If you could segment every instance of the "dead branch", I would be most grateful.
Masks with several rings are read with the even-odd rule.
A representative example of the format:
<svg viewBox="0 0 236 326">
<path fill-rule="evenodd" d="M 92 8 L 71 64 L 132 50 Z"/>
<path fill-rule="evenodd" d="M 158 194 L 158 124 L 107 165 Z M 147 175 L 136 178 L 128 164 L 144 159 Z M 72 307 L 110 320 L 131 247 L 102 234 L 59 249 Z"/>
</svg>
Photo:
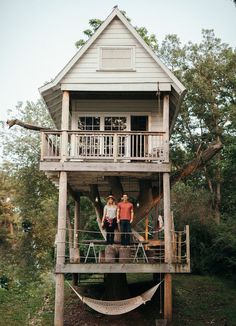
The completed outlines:
<svg viewBox="0 0 236 326">
<path fill-rule="evenodd" d="M 16 125 L 17 125 L 23 128 L 36 131 L 44 131 L 53 130 L 50 128 L 39 126 L 32 125 L 24 122 L 18 119 L 13 119 L 11 120 L 7 120 L 7 123 L 9 127 L 9 129 Z"/>
</svg>

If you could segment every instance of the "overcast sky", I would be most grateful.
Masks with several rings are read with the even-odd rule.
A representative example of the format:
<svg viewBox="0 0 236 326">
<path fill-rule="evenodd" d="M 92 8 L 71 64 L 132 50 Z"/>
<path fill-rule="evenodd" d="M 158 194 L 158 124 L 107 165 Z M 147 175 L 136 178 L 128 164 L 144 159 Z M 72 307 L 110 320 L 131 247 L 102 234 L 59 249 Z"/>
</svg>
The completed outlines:
<svg viewBox="0 0 236 326">
<path fill-rule="evenodd" d="M 156 34 L 160 42 L 168 33 L 176 33 L 184 44 L 190 40 L 196 42 L 201 41 L 201 28 L 214 29 L 217 36 L 234 48 L 236 44 L 236 8 L 231 0 L 128 0 L 18 0 L 0 0 L 0 85 L 0 120 L 6 120 L 8 108 L 13 110 L 18 101 L 35 100 L 39 98 L 38 88 L 55 76 L 65 65 L 76 52 L 74 44 L 77 40 L 83 37 L 82 31 L 88 28 L 88 19 L 93 18 L 105 19 L 111 11 L 114 5 L 118 5 L 120 10 L 125 10 L 127 14 L 132 20 L 132 25 L 144 26 L 151 32 Z"/>
</svg>

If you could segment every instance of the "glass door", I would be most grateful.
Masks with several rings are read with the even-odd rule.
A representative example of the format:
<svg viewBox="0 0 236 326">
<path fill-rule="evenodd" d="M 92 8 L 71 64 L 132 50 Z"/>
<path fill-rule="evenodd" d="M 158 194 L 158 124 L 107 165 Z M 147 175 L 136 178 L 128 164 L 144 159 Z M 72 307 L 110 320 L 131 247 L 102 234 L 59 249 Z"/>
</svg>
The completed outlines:
<svg viewBox="0 0 236 326">
<path fill-rule="evenodd" d="M 104 129 L 105 131 L 118 132 L 125 131 L 127 128 L 127 117 L 121 116 L 105 116 L 104 121 Z M 117 150 L 117 154 L 119 158 L 127 156 L 127 135 L 118 135 L 118 140 L 117 138 L 116 146 L 118 146 Z M 112 151 L 112 156 L 114 152 L 114 135 L 111 137 L 107 136 L 104 142 L 104 152 L 110 154 Z"/>
<path fill-rule="evenodd" d="M 132 135 L 131 138 L 131 146 L 130 144 L 131 150 L 131 157 L 135 159 L 136 158 L 143 158 L 147 152 L 148 150 L 148 146 L 147 141 L 148 143 L 148 138 L 143 135 L 141 134 L 143 133 L 138 133 L 139 131 L 148 131 L 148 116 L 131 116 L 131 131 L 133 131 L 137 132 L 137 134 L 138 135 Z"/>
</svg>

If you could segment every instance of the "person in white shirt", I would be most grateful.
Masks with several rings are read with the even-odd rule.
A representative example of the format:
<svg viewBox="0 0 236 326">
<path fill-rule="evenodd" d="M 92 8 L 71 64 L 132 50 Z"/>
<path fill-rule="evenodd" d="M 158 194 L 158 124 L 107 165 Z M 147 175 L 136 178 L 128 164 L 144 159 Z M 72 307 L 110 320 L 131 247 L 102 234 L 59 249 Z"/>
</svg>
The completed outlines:
<svg viewBox="0 0 236 326">
<path fill-rule="evenodd" d="M 114 231 L 117 226 L 117 220 L 116 222 L 117 212 L 117 206 L 115 202 L 115 198 L 111 195 L 110 194 L 107 198 L 107 203 L 104 207 L 103 215 L 102 220 L 102 227 L 104 227 L 106 231 L 106 240 L 107 244 L 114 244 Z"/>
</svg>

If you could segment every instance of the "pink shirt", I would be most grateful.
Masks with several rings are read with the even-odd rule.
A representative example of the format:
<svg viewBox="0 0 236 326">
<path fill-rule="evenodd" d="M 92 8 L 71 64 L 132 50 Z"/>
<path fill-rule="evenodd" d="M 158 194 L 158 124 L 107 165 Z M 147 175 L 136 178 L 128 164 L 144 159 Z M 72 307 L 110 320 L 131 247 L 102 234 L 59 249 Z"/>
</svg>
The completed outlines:
<svg viewBox="0 0 236 326">
<path fill-rule="evenodd" d="M 133 210 L 133 204 L 129 202 L 120 202 L 119 204 L 118 202 L 119 215 L 119 219 L 122 220 L 131 220 L 131 213 Z"/>
</svg>

